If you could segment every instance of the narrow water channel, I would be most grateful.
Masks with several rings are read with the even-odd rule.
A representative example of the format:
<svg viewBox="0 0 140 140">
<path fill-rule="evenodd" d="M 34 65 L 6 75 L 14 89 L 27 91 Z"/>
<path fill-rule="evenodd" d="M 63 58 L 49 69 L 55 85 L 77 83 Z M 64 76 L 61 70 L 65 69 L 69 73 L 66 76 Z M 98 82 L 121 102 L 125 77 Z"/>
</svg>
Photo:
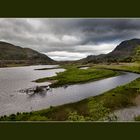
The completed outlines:
<svg viewBox="0 0 140 140">
<path fill-rule="evenodd" d="M 0 115 L 8 115 L 13 113 L 22 112 L 26 112 L 38 110 L 48 108 L 51 106 L 55 106 L 64 104 L 78 101 L 89 97 L 94 96 L 101 94 L 106 91 L 107 91 L 116 87 L 130 82 L 139 77 L 140 77 L 140 75 L 138 74 L 126 72 L 122 75 L 101 80 L 98 81 L 81 84 L 72 85 L 65 88 L 64 87 L 54 88 L 48 91 L 41 94 L 37 94 L 33 96 L 30 96 L 25 93 L 23 93 L 19 92 L 19 88 L 20 89 L 31 87 L 36 85 L 36 83 L 32 82 L 34 80 L 39 78 L 52 76 L 56 74 L 56 72 L 60 72 L 65 70 L 63 69 L 42 70 L 38 71 L 33 69 L 36 69 L 46 67 L 52 67 L 50 66 L 29 66 L 29 67 L 7 68 L 1 68 L 0 71 Z M 49 83 L 45 83 L 43 84 L 47 84 Z"/>
</svg>

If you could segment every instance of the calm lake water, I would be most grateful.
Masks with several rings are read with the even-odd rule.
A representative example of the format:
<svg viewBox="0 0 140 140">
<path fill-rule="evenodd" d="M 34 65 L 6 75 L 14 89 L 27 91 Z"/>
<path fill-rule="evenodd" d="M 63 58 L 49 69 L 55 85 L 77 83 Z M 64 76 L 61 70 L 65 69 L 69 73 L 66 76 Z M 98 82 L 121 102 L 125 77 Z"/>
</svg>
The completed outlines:
<svg viewBox="0 0 140 140">
<path fill-rule="evenodd" d="M 124 74 L 119 76 L 108 78 L 94 82 L 87 83 L 83 84 L 78 84 L 69 86 L 66 88 L 62 87 L 58 88 L 54 88 L 48 91 L 41 94 L 38 94 L 31 96 L 24 93 L 19 92 L 19 90 L 34 87 L 38 85 L 46 85 L 51 84 L 47 82 L 39 84 L 34 82 L 31 82 L 39 78 L 48 77 L 52 76 L 56 74 L 56 72 L 61 72 L 65 70 L 63 69 L 41 70 L 33 70 L 36 69 L 45 68 L 58 67 L 56 66 L 52 66 L 50 65 L 44 66 L 39 65 L 41 66 L 28 66 L 24 67 L 4 68 L 0 68 L 0 115 L 8 115 L 13 113 L 22 112 L 26 112 L 48 108 L 51 106 L 55 106 L 64 104 L 78 101 L 89 97 L 98 95 L 106 91 L 121 85 L 128 83 L 137 78 L 140 77 L 140 75 L 132 73 L 124 72 Z"/>
</svg>

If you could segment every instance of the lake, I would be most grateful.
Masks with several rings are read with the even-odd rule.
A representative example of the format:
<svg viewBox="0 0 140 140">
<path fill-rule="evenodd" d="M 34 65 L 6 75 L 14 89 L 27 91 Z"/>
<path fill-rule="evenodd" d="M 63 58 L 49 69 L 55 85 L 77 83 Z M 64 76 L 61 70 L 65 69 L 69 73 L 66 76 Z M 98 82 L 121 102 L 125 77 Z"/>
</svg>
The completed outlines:
<svg viewBox="0 0 140 140">
<path fill-rule="evenodd" d="M 24 93 L 19 92 L 20 90 L 34 87 L 38 85 L 47 85 L 51 83 L 47 82 L 43 83 L 39 83 L 31 82 L 39 78 L 48 77 L 56 75 L 56 72 L 61 72 L 65 70 L 63 69 L 58 69 L 40 70 L 36 70 L 34 69 L 49 68 L 53 68 L 58 66 L 56 65 L 39 65 L 37 66 L 13 67 L 14 68 L 0 68 L 0 115 L 8 115 L 13 113 L 22 112 L 26 112 L 38 110 L 48 108 L 51 106 L 55 106 L 64 104 L 78 101 L 89 97 L 98 95 L 103 93 L 104 92 L 114 88 L 120 85 L 122 85 L 130 82 L 139 77 L 140 77 L 140 75 L 138 74 L 126 72 L 122 75 L 101 80 L 98 81 L 81 84 L 71 85 L 66 88 L 66 87 L 53 88 L 50 90 L 41 94 L 36 94 L 31 96 Z"/>
</svg>

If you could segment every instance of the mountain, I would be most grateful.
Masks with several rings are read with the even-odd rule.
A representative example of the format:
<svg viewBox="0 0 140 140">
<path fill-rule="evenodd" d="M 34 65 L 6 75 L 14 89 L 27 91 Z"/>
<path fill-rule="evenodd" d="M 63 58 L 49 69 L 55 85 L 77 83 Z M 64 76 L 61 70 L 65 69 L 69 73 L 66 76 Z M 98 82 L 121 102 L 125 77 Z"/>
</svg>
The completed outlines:
<svg viewBox="0 0 140 140">
<path fill-rule="evenodd" d="M 132 40 L 127 40 L 120 43 L 111 53 L 107 54 L 108 58 L 109 56 L 113 57 L 118 58 L 123 58 L 130 57 L 134 55 L 135 55 L 135 51 L 136 49 L 140 44 L 140 39 L 130 39 Z"/>
<path fill-rule="evenodd" d="M 28 65 L 33 64 L 52 64 L 56 62 L 44 54 L 42 54 L 36 51 L 29 48 L 23 48 L 19 46 L 16 46 L 12 44 L 5 42 L 0 41 L 0 62 L 4 64 L 7 63 L 21 63 L 30 64 Z"/>
<path fill-rule="evenodd" d="M 107 54 L 95 55 L 91 55 L 85 58 L 80 60 L 79 62 L 86 63 L 95 63 L 110 62 L 127 62 L 136 61 L 139 55 L 138 56 L 138 52 L 140 49 L 140 39 L 133 39 L 129 40 L 126 40 L 122 42 L 117 46 L 116 47 L 113 51 Z"/>
</svg>

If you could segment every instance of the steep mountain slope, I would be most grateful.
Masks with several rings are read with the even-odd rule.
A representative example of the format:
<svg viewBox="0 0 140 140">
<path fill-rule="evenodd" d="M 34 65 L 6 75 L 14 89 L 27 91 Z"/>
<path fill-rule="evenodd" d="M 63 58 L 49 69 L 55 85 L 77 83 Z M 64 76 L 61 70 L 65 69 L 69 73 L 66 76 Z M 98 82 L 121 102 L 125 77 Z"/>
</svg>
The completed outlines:
<svg viewBox="0 0 140 140">
<path fill-rule="evenodd" d="M 12 63 L 16 62 L 20 63 L 21 61 L 22 63 L 35 64 L 39 63 L 42 64 L 52 64 L 56 62 L 50 58 L 49 57 L 34 50 L 28 48 L 24 48 L 17 46 L 14 45 L 6 42 L 0 42 L 0 61 L 4 63 L 4 62 L 7 63 L 14 62 Z"/>
<path fill-rule="evenodd" d="M 127 40 L 122 42 L 111 52 L 107 54 L 103 54 L 95 56 L 96 55 L 91 55 L 86 58 L 79 60 L 84 63 L 88 63 L 92 62 L 95 63 L 110 62 L 117 62 L 115 61 L 119 62 L 117 61 L 126 62 L 135 61 L 137 60 L 133 58 L 136 56 L 137 50 L 139 48 L 140 44 L 140 39 L 130 39 L 132 40 Z"/>
<path fill-rule="evenodd" d="M 132 40 L 127 40 L 120 43 L 120 44 L 110 53 L 106 55 L 109 56 L 117 58 L 124 58 L 133 56 L 135 54 L 135 50 L 140 44 L 140 39 L 130 39 Z"/>
</svg>

